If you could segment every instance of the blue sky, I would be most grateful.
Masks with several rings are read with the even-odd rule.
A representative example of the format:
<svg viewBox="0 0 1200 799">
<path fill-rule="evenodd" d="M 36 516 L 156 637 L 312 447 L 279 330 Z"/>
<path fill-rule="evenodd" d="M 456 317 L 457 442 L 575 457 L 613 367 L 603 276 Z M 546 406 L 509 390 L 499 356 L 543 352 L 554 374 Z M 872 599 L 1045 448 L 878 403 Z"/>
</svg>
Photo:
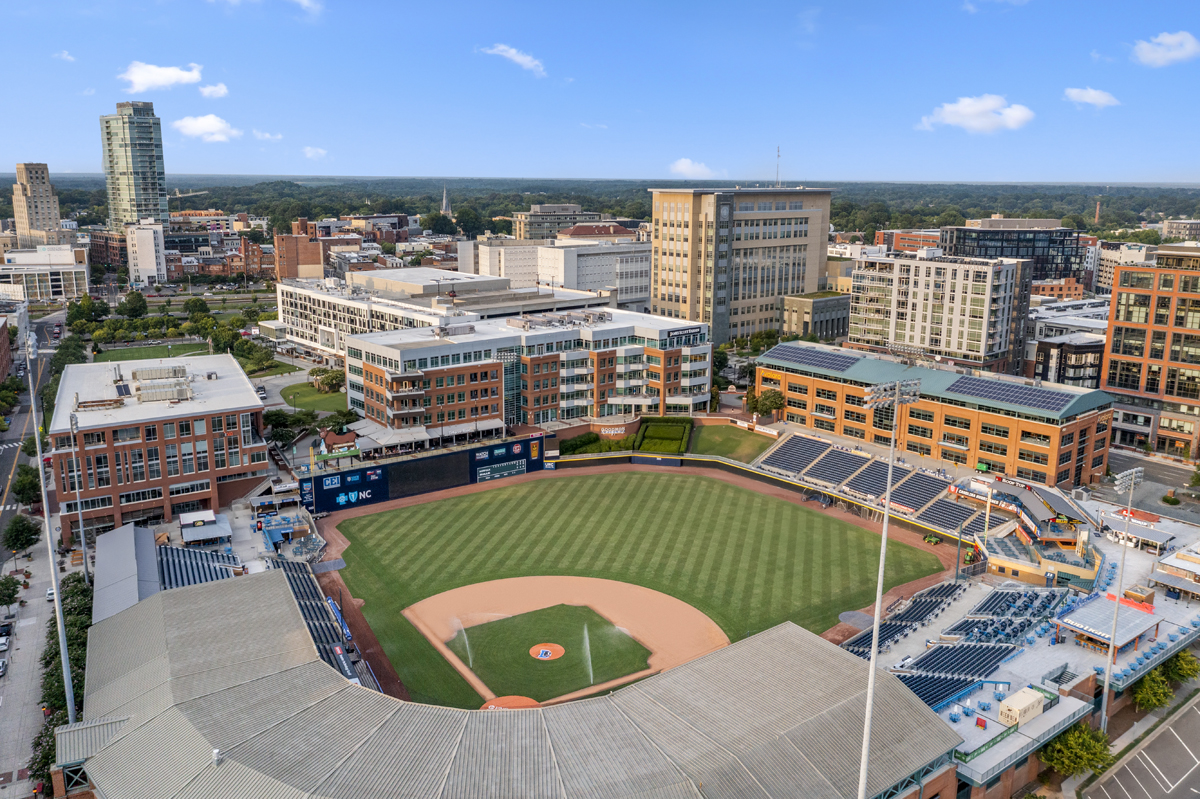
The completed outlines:
<svg viewBox="0 0 1200 799">
<path fill-rule="evenodd" d="M 18 161 L 45 161 L 56 172 L 100 171 L 99 117 L 127 99 L 151 100 L 163 122 L 168 173 L 638 178 L 713 177 L 754 181 L 774 179 L 776 146 L 781 147 L 784 180 L 1200 182 L 1195 146 L 1200 110 L 1191 98 L 1200 80 L 1200 12 L 1194 0 L 1133 4 L 1101 0 L 842 0 L 836 3 L 653 3 L 626 5 L 466 2 L 413 4 L 367 0 L 50 0 L 7 4 L 6 53 L 18 113 L 0 128 L 1 170 Z"/>
</svg>

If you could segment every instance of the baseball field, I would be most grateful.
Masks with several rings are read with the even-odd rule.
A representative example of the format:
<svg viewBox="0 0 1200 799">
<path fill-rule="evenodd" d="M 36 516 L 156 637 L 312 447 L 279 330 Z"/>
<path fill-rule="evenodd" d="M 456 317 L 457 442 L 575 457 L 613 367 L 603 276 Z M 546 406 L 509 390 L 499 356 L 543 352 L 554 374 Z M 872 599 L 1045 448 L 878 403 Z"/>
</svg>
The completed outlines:
<svg viewBox="0 0 1200 799">
<path fill-rule="evenodd" d="M 439 593 L 491 580 L 539 575 L 564 575 L 614 580 L 643 586 L 681 600 L 707 615 L 733 642 L 788 619 L 818 633 L 837 623 L 839 612 L 872 604 L 880 541 L 878 535 L 824 513 L 702 476 L 635 472 L 562 476 L 343 520 L 337 528 L 351 543 L 343 554 L 348 566 L 341 573 L 353 596 L 366 600 L 362 611 L 414 701 L 477 709 L 483 699 L 402 613 L 408 606 Z M 888 588 L 940 571 L 935 555 L 894 541 L 890 546 L 886 577 Z M 472 657 L 514 693 L 550 695 L 534 686 L 519 691 L 520 675 L 513 670 L 530 668 L 528 644 L 522 638 L 521 657 L 492 656 L 473 647 Z"/>
</svg>

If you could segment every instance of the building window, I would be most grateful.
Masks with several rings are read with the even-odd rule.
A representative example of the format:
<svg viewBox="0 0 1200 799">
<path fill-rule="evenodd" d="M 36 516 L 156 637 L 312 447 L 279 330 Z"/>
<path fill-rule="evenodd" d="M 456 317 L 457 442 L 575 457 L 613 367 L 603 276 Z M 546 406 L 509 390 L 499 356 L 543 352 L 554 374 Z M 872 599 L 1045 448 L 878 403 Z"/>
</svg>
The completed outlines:
<svg viewBox="0 0 1200 799">
<path fill-rule="evenodd" d="M 1068 481 L 1070 478 L 1070 469 L 1066 469 L 1059 472 L 1056 476 L 1056 483 L 1060 483 Z"/>
<path fill-rule="evenodd" d="M 979 451 L 989 453 L 1000 456 L 1007 456 L 1007 445 L 994 443 L 989 441 L 979 441 Z"/>
<path fill-rule="evenodd" d="M 1046 453 L 1034 452 L 1023 449 L 1019 449 L 1018 454 L 1018 459 L 1024 461 L 1041 465 L 1045 465 L 1049 462 Z"/>
<path fill-rule="evenodd" d="M 946 415 L 944 419 L 944 424 L 947 426 L 965 430 L 969 430 L 971 426 L 970 420 L 968 419 Z"/>
<path fill-rule="evenodd" d="M 866 420 L 866 415 L 863 413 L 855 411 L 849 409 L 845 409 L 843 415 L 845 420 L 865 424 Z"/>
<path fill-rule="evenodd" d="M 928 439 L 932 439 L 933 435 L 933 429 L 914 424 L 908 424 L 908 434 L 912 436 Z"/>
<path fill-rule="evenodd" d="M 1093 468 L 1097 468 L 1103 465 L 1104 461 L 1104 455 L 1100 455 L 1093 458 L 1091 464 Z"/>
<path fill-rule="evenodd" d="M 1029 469 L 1024 467 L 1018 467 L 1016 474 L 1017 478 L 1034 482 L 1042 483 L 1046 483 L 1046 473 Z"/>
<path fill-rule="evenodd" d="M 1002 426 L 985 423 L 981 425 L 981 434 L 1004 438 L 1009 438 L 1009 428 Z"/>
<path fill-rule="evenodd" d="M 148 489 L 120 494 L 119 500 L 122 505 L 155 500 L 163 498 L 163 490 L 159 488 Z"/>
<path fill-rule="evenodd" d="M 928 422 L 934 422 L 934 414 L 929 411 L 918 409 L 913 409 L 909 411 L 909 417 L 916 420 Z"/>
<path fill-rule="evenodd" d="M 873 434 L 873 443 L 880 446 L 891 446 L 891 437 L 877 434 Z"/>
<path fill-rule="evenodd" d="M 837 392 L 819 388 L 815 392 L 817 398 L 836 402 L 837 398 Z"/>
<path fill-rule="evenodd" d="M 843 425 L 843 430 L 842 428 L 843 435 L 854 438 L 861 439 L 865 439 L 865 432 L 864 430 L 847 425 Z"/>
<path fill-rule="evenodd" d="M 941 459 L 953 462 L 957 464 L 964 464 L 968 461 L 964 453 L 943 448 L 941 451 Z"/>
<path fill-rule="evenodd" d="M 814 422 L 813 425 L 815 428 L 831 432 L 835 431 L 835 424 L 831 421 L 819 418 L 814 418 Z"/>
<path fill-rule="evenodd" d="M 929 456 L 931 453 L 931 446 L 925 443 L 912 441 L 906 443 L 906 450 L 923 456 Z"/>
</svg>

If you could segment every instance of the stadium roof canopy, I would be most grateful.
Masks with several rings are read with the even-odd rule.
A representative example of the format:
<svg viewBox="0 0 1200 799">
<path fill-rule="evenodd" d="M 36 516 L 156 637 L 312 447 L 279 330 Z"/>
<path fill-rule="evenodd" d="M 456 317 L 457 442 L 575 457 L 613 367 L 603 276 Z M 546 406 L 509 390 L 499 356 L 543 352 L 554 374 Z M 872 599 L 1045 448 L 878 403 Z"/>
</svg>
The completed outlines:
<svg viewBox="0 0 1200 799">
<path fill-rule="evenodd" d="M 60 767 L 81 763 L 101 796 L 174 797 L 475 797 L 494 796 L 670 799 L 701 796 L 849 798 L 855 797 L 868 663 L 789 622 L 609 695 L 532 710 L 472 711 L 404 702 L 350 683 L 320 660 L 282 570 L 272 571 L 161 592 L 93 626 L 89 636 L 84 720 L 56 731 Z M 868 796 L 878 796 L 944 769 L 961 738 L 893 675 L 879 671 Z"/>
</svg>

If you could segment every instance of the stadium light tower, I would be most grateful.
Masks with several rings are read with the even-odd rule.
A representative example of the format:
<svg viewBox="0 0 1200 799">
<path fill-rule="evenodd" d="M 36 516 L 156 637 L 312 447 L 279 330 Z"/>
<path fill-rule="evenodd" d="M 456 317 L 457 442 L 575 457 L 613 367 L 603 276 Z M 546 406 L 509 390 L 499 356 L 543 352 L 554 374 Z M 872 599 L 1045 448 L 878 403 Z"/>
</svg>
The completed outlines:
<svg viewBox="0 0 1200 799">
<path fill-rule="evenodd" d="M 1109 698 L 1111 674 L 1114 667 L 1116 652 L 1116 640 L 1126 552 L 1130 549 L 1126 544 L 1128 537 L 1133 495 L 1134 489 L 1144 481 L 1144 470 L 1141 466 L 1121 473 L 1116 476 L 1116 488 L 1119 494 L 1128 492 L 1129 496 L 1125 518 L 1124 534 L 1126 540 L 1122 541 L 1122 554 L 1119 568 L 1108 654 L 1105 671 L 1105 677 L 1101 711 L 1101 730 L 1107 733 L 1107 709 Z"/>
<path fill-rule="evenodd" d="M 885 409 L 892 409 L 892 421 L 881 539 L 881 545 L 874 612 L 862 750 L 858 790 L 858 799 L 866 799 L 867 781 L 873 706 L 883 594 L 891 490 L 895 459 L 896 433 L 899 422 L 899 411 L 902 406 L 918 401 L 920 396 L 920 380 L 904 380 L 873 385 L 867 389 L 864 407 L 875 412 Z"/>
</svg>

